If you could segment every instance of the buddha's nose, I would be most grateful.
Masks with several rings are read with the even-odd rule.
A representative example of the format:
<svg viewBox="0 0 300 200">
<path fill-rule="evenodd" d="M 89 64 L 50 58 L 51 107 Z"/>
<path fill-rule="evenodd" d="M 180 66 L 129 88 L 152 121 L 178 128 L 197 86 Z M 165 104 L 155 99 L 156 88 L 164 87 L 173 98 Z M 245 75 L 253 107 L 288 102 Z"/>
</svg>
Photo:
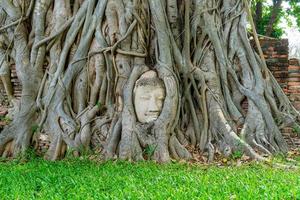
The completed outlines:
<svg viewBox="0 0 300 200">
<path fill-rule="evenodd" d="M 149 102 L 149 106 L 148 104 L 149 108 L 149 111 L 152 112 L 159 112 L 159 107 L 156 102 L 154 97 L 152 97 Z"/>
</svg>

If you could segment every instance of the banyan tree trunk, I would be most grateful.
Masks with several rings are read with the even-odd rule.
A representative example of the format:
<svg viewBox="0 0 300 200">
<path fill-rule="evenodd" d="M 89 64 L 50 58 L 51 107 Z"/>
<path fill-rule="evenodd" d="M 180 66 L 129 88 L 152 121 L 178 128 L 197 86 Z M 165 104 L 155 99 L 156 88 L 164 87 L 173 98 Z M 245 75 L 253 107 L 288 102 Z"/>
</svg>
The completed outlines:
<svg viewBox="0 0 300 200">
<path fill-rule="evenodd" d="M 254 159 L 263 160 L 262 155 L 288 151 L 288 147 L 280 131 L 282 127 L 296 123 L 299 115 L 289 101 L 268 69 L 261 55 L 257 54 L 250 44 L 247 34 L 247 15 L 250 20 L 248 0 L 98 0 L 0 0 L 0 67 L 8 70 L 11 62 L 15 64 L 18 77 L 22 85 L 22 95 L 15 108 L 13 121 L 0 133 L 0 154 L 5 157 L 16 156 L 25 152 L 40 133 L 48 135 L 50 139 L 50 146 L 44 157 L 52 160 L 63 158 L 68 150 L 80 155 L 94 147 L 100 149 L 104 159 L 119 158 L 129 160 L 153 159 L 159 162 L 166 162 L 172 159 L 193 159 L 194 152 L 207 155 L 209 160 L 213 160 L 216 151 L 227 157 L 239 150 Z M 249 102 L 246 110 L 242 105 L 245 101 Z M 6 85 L 10 84 L 7 77 Z"/>
</svg>

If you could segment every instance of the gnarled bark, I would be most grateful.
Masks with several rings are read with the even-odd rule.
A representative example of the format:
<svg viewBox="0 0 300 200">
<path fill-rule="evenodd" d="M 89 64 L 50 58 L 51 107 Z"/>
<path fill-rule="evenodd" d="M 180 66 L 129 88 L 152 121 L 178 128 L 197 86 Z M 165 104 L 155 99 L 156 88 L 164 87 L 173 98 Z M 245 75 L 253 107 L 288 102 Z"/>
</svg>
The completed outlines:
<svg viewBox="0 0 300 200">
<path fill-rule="evenodd" d="M 91 149 L 91 143 L 101 150 L 105 159 L 117 158 L 129 160 L 142 160 L 151 158 L 159 162 L 168 162 L 171 158 L 180 159 L 193 159 L 190 150 L 200 153 L 208 152 L 210 161 L 217 150 L 229 157 L 234 151 L 241 151 L 255 159 L 262 160 L 261 154 L 271 154 L 288 150 L 279 128 L 286 124 L 296 123 L 299 114 L 292 106 L 267 68 L 263 60 L 251 47 L 246 33 L 247 0 L 187 0 L 183 1 L 171 0 L 166 1 L 154 0 L 145 1 L 139 0 L 87 0 L 81 1 L 59 0 L 16 1 L 2 0 L 0 4 L 0 15 L 1 33 L 0 48 L 1 68 L 9 68 L 7 60 L 15 61 L 18 77 L 22 84 L 22 94 L 19 107 L 11 124 L 4 129 L 0 135 L 0 153 L 4 156 L 15 156 L 29 148 L 34 134 L 42 133 L 50 136 L 51 142 L 50 147 L 45 157 L 52 160 L 63 158 L 67 150 L 71 150 L 77 155 Z M 150 123 L 139 123 L 133 99 L 133 95 L 136 82 L 147 70 L 155 70 L 164 84 L 166 93 L 162 109 L 158 118 Z M 12 96 L 8 77 L 2 77 L 7 81 L 8 95 Z M 246 99 L 249 107 L 244 111 L 241 105 Z"/>
</svg>

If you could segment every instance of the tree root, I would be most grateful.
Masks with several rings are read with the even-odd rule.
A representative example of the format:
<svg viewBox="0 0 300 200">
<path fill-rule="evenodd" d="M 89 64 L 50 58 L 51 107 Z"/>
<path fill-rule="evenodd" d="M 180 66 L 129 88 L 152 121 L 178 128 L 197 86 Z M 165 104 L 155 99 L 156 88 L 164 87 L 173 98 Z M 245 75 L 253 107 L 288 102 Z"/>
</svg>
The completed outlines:
<svg viewBox="0 0 300 200">
<path fill-rule="evenodd" d="M 248 3 L 242 0 L 185 1 L 167 0 L 169 1 L 152 0 L 147 1 L 109 0 L 96 1 L 92 0 L 75 1 L 72 5 L 66 0 L 37 0 L 34 4 L 21 0 L 13 3 L 8 0 L 1 0 L 0 5 L 0 49 L 1 69 L 9 68 L 9 62 L 15 62 L 18 77 L 22 85 L 22 95 L 19 108 L 11 124 L 4 129 L 0 135 L 0 154 L 5 157 L 14 156 L 26 151 L 30 146 L 35 131 L 47 133 L 52 142 L 44 158 L 52 160 L 61 159 L 70 151 L 79 156 L 93 148 L 99 148 L 105 159 L 120 159 L 136 161 L 150 159 L 160 162 L 167 162 L 173 159 L 192 160 L 195 152 L 208 156 L 208 161 L 212 162 L 217 152 L 221 152 L 225 157 L 239 151 L 257 160 L 266 161 L 263 155 L 289 151 L 280 131 L 281 127 L 294 125 L 299 119 L 299 113 L 291 104 L 272 75 L 267 69 L 259 48 L 259 56 L 252 48 L 247 37 L 246 22 Z M 164 85 L 165 95 L 158 119 L 148 123 L 143 123 L 138 120 L 133 97 L 136 81 L 148 70 L 154 70 Z M 11 80 L 5 75 L 6 91 L 12 100 Z M 246 110 L 242 105 L 243 101 L 249 102 Z"/>
</svg>

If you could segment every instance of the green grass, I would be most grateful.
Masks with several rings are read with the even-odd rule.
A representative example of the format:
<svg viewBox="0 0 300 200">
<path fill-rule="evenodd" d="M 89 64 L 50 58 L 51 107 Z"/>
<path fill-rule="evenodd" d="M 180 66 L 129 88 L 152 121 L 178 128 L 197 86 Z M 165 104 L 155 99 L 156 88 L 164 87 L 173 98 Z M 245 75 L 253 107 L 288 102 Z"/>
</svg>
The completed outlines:
<svg viewBox="0 0 300 200">
<path fill-rule="evenodd" d="M 94 199 L 189 199 L 187 200 L 196 199 L 300 199 L 300 170 L 283 170 L 271 168 L 260 164 L 252 164 L 239 167 L 197 166 L 176 163 L 170 164 L 160 165 L 149 162 L 139 163 L 115 162 L 99 163 L 86 160 L 72 160 L 56 162 L 52 162 L 36 159 L 26 163 L 22 163 L 13 161 L 0 163 L 0 199 Z"/>
</svg>

